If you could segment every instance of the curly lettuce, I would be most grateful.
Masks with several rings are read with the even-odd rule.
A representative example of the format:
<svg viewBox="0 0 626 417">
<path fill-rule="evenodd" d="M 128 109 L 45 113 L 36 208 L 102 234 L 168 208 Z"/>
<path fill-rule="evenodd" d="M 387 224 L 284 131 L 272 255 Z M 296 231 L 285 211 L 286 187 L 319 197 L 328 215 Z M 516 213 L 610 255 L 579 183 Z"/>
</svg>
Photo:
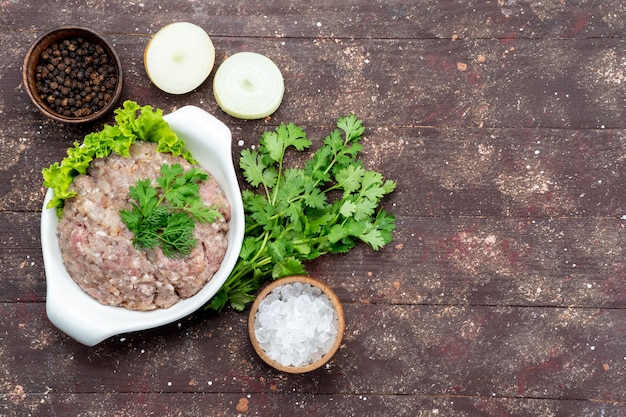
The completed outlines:
<svg viewBox="0 0 626 417">
<path fill-rule="evenodd" d="M 157 151 L 183 157 L 191 163 L 196 163 L 191 154 L 185 150 L 185 143 L 171 129 L 163 117 L 162 109 L 154 109 L 150 106 L 139 106 L 136 102 L 128 100 L 123 103 L 123 107 L 115 110 L 115 125 L 105 125 L 102 130 L 88 134 L 84 139 L 82 144 L 74 142 L 73 146 L 67 150 L 67 156 L 60 163 L 56 162 L 42 170 L 44 186 L 52 189 L 54 193 L 46 208 L 56 208 L 60 216 L 66 199 L 76 196 L 75 192 L 71 190 L 71 185 L 75 177 L 86 173 L 92 161 L 98 158 L 105 158 L 113 153 L 128 158 L 131 145 L 138 140 L 157 143 Z"/>
</svg>

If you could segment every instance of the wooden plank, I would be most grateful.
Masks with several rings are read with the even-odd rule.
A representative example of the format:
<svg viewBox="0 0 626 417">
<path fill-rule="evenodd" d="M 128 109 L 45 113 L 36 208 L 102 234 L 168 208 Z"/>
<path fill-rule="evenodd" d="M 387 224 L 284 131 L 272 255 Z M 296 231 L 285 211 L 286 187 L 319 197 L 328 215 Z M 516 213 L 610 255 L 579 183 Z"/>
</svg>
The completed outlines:
<svg viewBox="0 0 626 417">
<path fill-rule="evenodd" d="M 625 93 L 619 86 L 623 79 L 622 56 L 626 45 L 620 39 L 544 40 L 519 39 L 503 45 L 499 40 L 481 39 L 470 41 L 435 40 L 400 40 L 266 39 L 217 38 L 219 64 L 228 55 L 244 50 L 256 51 L 272 57 L 283 71 L 287 89 L 283 104 L 273 118 L 278 121 L 325 125 L 340 115 L 353 111 L 373 126 L 514 127 L 549 127 L 575 129 L 586 128 L 594 129 L 623 127 Z M 149 83 L 140 58 L 149 37 L 114 34 L 113 39 L 119 50 L 126 77 L 124 97 L 169 110 L 187 104 L 200 105 L 217 114 L 230 125 L 246 123 L 225 116 L 217 108 L 212 92 L 210 79 L 193 93 L 175 98 L 159 91 Z M 3 109 L 8 120 L 41 119 L 21 88 L 19 67 L 15 66 L 0 84 L 4 99 Z M 0 57 L 13 59 L 24 54 L 35 34 L 2 32 L 2 40 L 18 45 L 17 51 L 3 52 Z"/>
<path fill-rule="evenodd" d="M 437 217 L 458 216 L 539 218 L 554 217 L 621 217 L 626 202 L 621 191 L 624 138 L 622 130 L 509 129 L 455 129 L 374 127 L 368 133 L 364 143 L 363 159 L 370 168 L 380 170 L 386 177 L 396 179 L 399 187 L 389 201 L 396 213 L 411 216 Z"/>
<path fill-rule="evenodd" d="M 427 217 L 441 217 L 458 216 L 542 218 L 551 217 L 597 217 L 618 219 L 625 214 L 626 198 L 622 191 L 624 163 L 623 149 L 626 145 L 624 130 L 504 129 L 454 129 L 379 127 L 368 125 L 362 157 L 367 167 L 381 172 L 388 178 L 397 181 L 398 189 L 387 201 L 392 211 L 400 215 Z M 13 211 L 40 211 L 45 191 L 42 187 L 41 169 L 61 160 L 73 141 L 81 141 L 87 131 L 86 127 L 74 132 L 49 124 L 40 129 L 38 123 L 16 124 L 14 130 L 5 129 L 0 138 L 0 143 L 6 151 L 1 157 L 3 164 L 0 168 L 0 208 Z M 275 128 L 269 124 L 231 126 L 233 135 L 233 156 L 237 165 L 241 150 L 257 144 L 262 132 Z M 326 126 L 302 125 L 314 142 L 310 151 L 316 150 L 323 138 L 333 127 L 336 117 L 328 118 Z M 21 129 L 19 136 L 11 134 Z"/>
<path fill-rule="evenodd" d="M 39 301 L 43 300 L 45 296 L 45 277 L 39 229 L 39 213 L 7 213 L 0 210 L 0 225 L 1 230 L 0 247 L 0 302 Z"/>
<path fill-rule="evenodd" d="M 625 392 L 616 388 L 626 384 L 626 363 L 623 350 L 625 309 L 487 307 L 386 305 L 345 303 L 347 327 L 343 346 L 326 367 L 306 375 L 286 375 L 268 368 L 255 354 L 247 338 L 245 314 L 228 311 L 219 316 L 199 314 L 158 329 L 114 337 L 93 348 L 83 347 L 59 332 L 46 320 L 43 305 L 38 303 L 0 304 L 0 334 L 3 341 L 0 387 L 22 386 L 27 394 L 188 393 L 248 393 L 252 395 L 294 392 L 310 395 L 331 395 L 343 393 L 365 396 L 413 395 L 438 397 L 567 399 L 600 404 L 625 403 Z"/>
<path fill-rule="evenodd" d="M 450 221 L 443 219 L 417 219 L 400 217 L 394 242 L 378 254 L 361 245 L 345 256 L 328 256 L 310 264 L 307 272 L 330 282 L 343 299 L 353 302 L 373 303 L 445 305 L 497 305 L 625 308 L 626 304 L 624 257 L 625 253 L 624 230 L 620 221 L 600 220 L 500 220 L 468 218 Z"/>
<path fill-rule="evenodd" d="M 365 246 L 359 246 L 346 255 L 328 255 L 306 265 L 308 272 L 330 283 L 344 301 L 350 302 L 451 305 L 499 305 L 624 308 L 626 304 L 626 288 L 624 284 L 626 247 L 622 220 L 584 219 L 551 219 L 537 220 L 469 218 L 459 219 L 415 218 L 400 216 L 394 242 L 378 254 Z M 23 214 L 2 214 L 0 218 L 7 228 L 5 238 L 0 244 L 1 264 L 0 298 L 6 302 L 22 300 L 43 301 L 45 296 L 45 282 L 38 230 L 39 217 L 35 212 L 25 220 Z"/>
<path fill-rule="evenodd" d="M 65 415 L 86 413 L 99 414 L 111 413 L 118 416 L 147 416 L 152 415 L 190 417 L 209 414 L 219 416 L 233 415 L 286 416 L 296 415 L 305 411 L 314 415 L 353 416 L 357 415 L 380 416 L 426 416 L 442 414 L 453 417 L 472 415 L 513 415 L 523 417 L 534 417 L 543 413 L 561 417 L 581 414 L 586 415 L 621 415 L 625 409 L 618 404 L 599 404 L 570 401 L 523 400 L 480 398 L 460 398 L 436 399 L 413 396 L 391 397 L 384 396 L 332 395 L 311 396 L 294 393 L 288 394 L 251 395 L 231 394 L 196 394 L 179 396 L 166 394 L 140 394 L 78 395 L 67 396 L 51 394 L 30 396 L 17 405 L 8 403 L 5 407 L 9 415 L 19 415 L 23 413 L 33 416 Z"/>
<path fill-rule="evenodd" d="M 11 387 L 15 394 L 0 395 L 0 412 L 4 415 L 26 415 L 34 417 L 47 417 L 55 415 L 110 415 L 122 417 L 160 416 L 195 417 L 202 415 L 221 416 L 243 416 L 247 415 L 281 417 L 286 417 L 304 414 L 313 415 L 330 415 L 340 417 L 363 415 L 374 417 L 422 417 L 442 415 L 453 417 L 480 416 L 497 416 L 536 417 L 542 415 L 551 415 L 557 417 L 569 417 L 577 415 L 594 416 L 618 416 L 626 414 L 626 406 L 618 403 L 601 403 L 585 401 L 478 397 L 434 397 L 415 395 L 392 396 L 373 394 L 329 394 L 313 395 L 295 392 L 285 393 L 189 393 L 183 394 L 161 393 L 60 394 L 52 392 L 21 395 L 20 387 Z"/>
<path fill-rule="evenodd" d="M 5 30 L 24 30 L 21 16 L 28 16 L 29 30 L 44 30 L 50 28 L 55 23 L 90 22 L 98 31 L 115 32 L 121 30 L 131 33 L 148 29 L 153 33 L 167 23 L 184 20 L 202 25 L 214 36 L 282 37 L 377 38 L 450 38 L 455 35 L 464 38 L 553 38 L 614 37 L 623 35 L 624 21 L 619 17 L 624 13 L 623 7 L 600 1 L 542 2 L 524 2 L 492 1 L 466 3 L 452 0 L 440 1 L 431 0 L 416 2 L 404 0 L 364 3 L 360 1 L 328 2 L 321 0 L 297 3 L 285 0 L 262 3 L 252 3 L 240 0 L 225 3 L 218 0 L 195 2 L 171 0 L 157 6 L 147 2 L 122 2 L 106 1 L 66 4 L 49 1 L 41 1 L 34 4 L 19 2 L 8 2 L 3 8 L 0 23 Z"/>
<path fill-rule="evenodd" d="M 565 219 L 415 218 L 402 216 L 397 217 L 398 227 L 394 242 L 378 254 L 362 244 L 346 255 L 328 255 L 306 265 L 308 272 L 330 283 L 345 302 L 433 305 L 496 305 L 622 308 L 626 307 L 626 289 L 623 282 L 626 272 L 626 238 L 622 220 L 600 219 Z M 6 302 L 25 301 L 43 301 L 45 297 L 45 279 L 40 247 L 38 214 L 0 213 L 0 219 L 7 228 L 0 244 L 1 265 L 0 300 Z"/>
</svg>

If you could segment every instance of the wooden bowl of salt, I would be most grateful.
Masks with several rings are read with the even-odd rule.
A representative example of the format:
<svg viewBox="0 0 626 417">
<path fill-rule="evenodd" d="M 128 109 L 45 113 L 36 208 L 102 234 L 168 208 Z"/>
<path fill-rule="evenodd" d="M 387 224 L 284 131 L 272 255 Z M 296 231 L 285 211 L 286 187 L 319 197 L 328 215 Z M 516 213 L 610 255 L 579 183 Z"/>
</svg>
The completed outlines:
<svg viewBox="0 0 626 417">
<path fill-rule="evenodd" d="M 316 369 L 327 363 L 336 352 L 340 346 L 345 328 L 345 319 L 342 306 L 338 298 L 330 288 L 318 280 L 307 276 L 289 276 L 272 282 L 260 292 L 251 308 L 248 324 L 249 336 L 254 349 L 261 359 L 270 366 L 280 371 L 290 373 L 305 373 Z"/>
</svg>

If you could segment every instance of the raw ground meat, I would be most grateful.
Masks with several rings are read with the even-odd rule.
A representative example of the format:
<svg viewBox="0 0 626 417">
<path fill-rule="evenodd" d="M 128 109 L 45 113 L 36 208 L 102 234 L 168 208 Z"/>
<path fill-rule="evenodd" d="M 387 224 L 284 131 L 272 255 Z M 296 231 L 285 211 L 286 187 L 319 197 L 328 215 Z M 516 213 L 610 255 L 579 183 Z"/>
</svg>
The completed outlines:
<svg viewBox="0 0 626 417">
<path fill-rule="evenodd" d="M 88 294 L 103 304 L 144 311 L 170 307 L 181 299 L 193 296 L 208 282 L 219 268 L 227 248 L 228 221 L 230 217 L 230 206 L 223 192 L 212 176 L 200 186 L 200 196 L 207 205 L 214 205 L 224 217 L 211 224 L 196 224 L 194 234 L 199 243 L 186 258 L 171 259 L 164 256 L 160 248 L 146 251 L 136 249 L 132 243 L 133 235 L 121 220 L 118 210 L 131 208 L 128 199 L 130 186 L 140 179 L 160 177 L 160 165 L 178 163 L 186 170 L 192 167 L 185 159 L 156 151 L 156 144 L 139 141 L 131 147 L 129 158 L 113 155 L 92 162 L 88 174 L 75 177 L 72 187 L 78 195 L 66 201 L 57 232 L 65 266 L 72 279 Z"/>
</svg>

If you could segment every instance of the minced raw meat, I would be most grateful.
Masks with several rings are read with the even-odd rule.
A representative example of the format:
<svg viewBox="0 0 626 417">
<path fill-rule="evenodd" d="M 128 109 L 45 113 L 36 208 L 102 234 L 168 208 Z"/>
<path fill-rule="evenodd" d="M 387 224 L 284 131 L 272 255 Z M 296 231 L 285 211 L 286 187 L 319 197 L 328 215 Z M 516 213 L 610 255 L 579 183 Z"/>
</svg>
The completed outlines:
<svg viewBox="0 0 626 417">
<path fill-rule="evenodd" d="M 131 146 L 130 157 L 122 157 L 114 154 L 106 158 L 92 161 L 87 175 L 78 175 L 71 186 L 78 195 L 66 201 L 57 231 L 64 264 L 70 276 L 85 292 L 103 304 L 144 311 L 170 307 L 180 300 L 195 295 L 212 277 L 219 268 L 227 250 L 227 236 L 230 206 L 218 183 L 211 177 L 202 183 L 200 189 L 201 198 L 207 205 L 216 207 L 223 216 L 213 223 L 195 224 L 194 236 L 198 239 L 198 243 L 188 256 L 181 259 L 166 258 L 160 248 L 146 251 L 136 249 L 132 244 L 133 235 L 122 221 L 119 214 L 120 209 L 129 209 L 129 187 L 135 184 L 138 179 L 157 178 L 164 163 L 170 164 L 179 163 L 186 171 L 193 166 L 182 158 L 156 151 L 156 144 L 139 141 Z"/>
</svg>

